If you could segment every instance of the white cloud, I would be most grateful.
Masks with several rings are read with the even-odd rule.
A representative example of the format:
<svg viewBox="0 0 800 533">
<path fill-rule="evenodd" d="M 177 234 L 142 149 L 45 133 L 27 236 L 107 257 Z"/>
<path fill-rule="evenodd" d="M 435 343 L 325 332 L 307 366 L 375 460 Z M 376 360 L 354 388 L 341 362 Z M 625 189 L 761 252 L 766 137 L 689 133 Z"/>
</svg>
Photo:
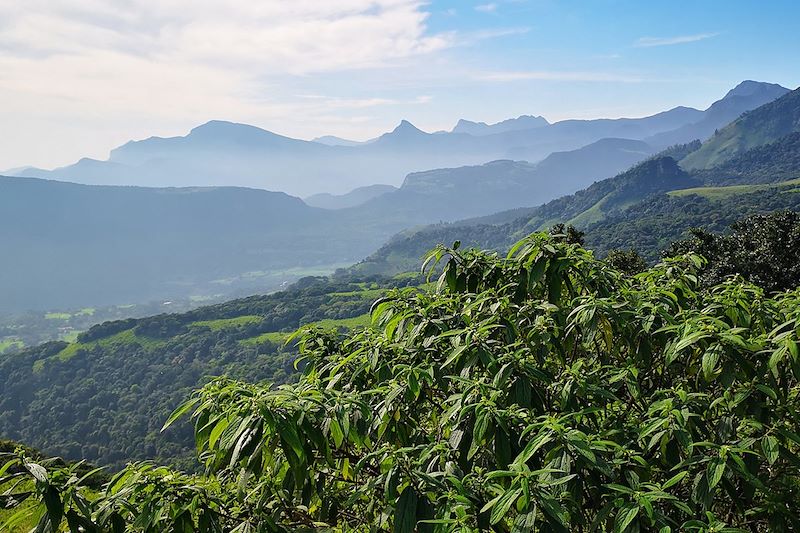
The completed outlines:
<svg viewBox="0 0 800 533">
<path fill-rule="evenodd" d="M 495 12 L 498 8 L 498 3 L 486 3 L 488 4 L 483 4 L 475 6 L 475 10 L 479 12 L 490 13 Z"/>
<path fill-rule="evenodd" d="M 166 133 L 177 134 L 208 118 L 232 119 L 270 125 L 285 131 L 286 123 L 316 124 L 325 120 L 327 110 L 368 108 L 392 103 L 382 95 L 326 102 L 325 108 L 292 96 L 321 77 L 348 77 L 351 90 L 363 71 L 410 63 L 457 44 L 454 33 L 430 33 L 424 3 L 419 0 L 227 0 L 27 0 L 23 2 L 0 0 L 0 163 L 0 167 L 31 163 L 46 166 L 68 163 L 82 155 L 104 158 L 110 148 L 132 137 Z"/>
<path fill-rule="evenodd" d="M 247 66 L 295 74 L 379 66 L 396 59 L 427 53 L 448 47 L 448 35 L 429 35 L 426 30 L 427 15 L 418 0 L 338 0 L 334 2 L 315 0 L 258 0 L 236 0 L 225 2 L 206 0 L 133 0 L 123 3 L 116 0 L 32 0 L 24 5 L 0 7 L 0 46 L 42 55 L 75 55 L 100 49 L 133 55 L 225 66 Z"/>
<path fill-rule="evenodd" d="M 700 41 L 718 36 L 720 33 L 701 33 L 701 34 L 667 37 L 643 37 L 637 40 L 634 44 L 635 47 L 652 47 L 676 45 Z"/>
<path fill-rule="evenodd" d="M 530 80 L 549 81 L 601 82 L 639 83 L 645 81 L 642 77 L 621 74 L 600 72 L 560 71 L 499 71 L 493 72 L 480 73 L 475 76 L 476 79 L 494 82 L 509 82 Z"/>
</svg>

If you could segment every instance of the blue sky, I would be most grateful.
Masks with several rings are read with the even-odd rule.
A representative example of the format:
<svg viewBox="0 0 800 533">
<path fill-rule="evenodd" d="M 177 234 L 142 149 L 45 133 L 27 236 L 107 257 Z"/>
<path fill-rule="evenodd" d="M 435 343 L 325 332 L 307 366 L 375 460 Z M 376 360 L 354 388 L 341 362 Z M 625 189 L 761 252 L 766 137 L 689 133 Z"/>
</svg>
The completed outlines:
<svg viewBox="0 0 800 533">
<path fill-rule="evenodd" d="M 543 115 L 550 120 L 648 115 L 680 104 L 704 108 L 744 78 L 771 81 L 795 89 L 800 83 L 798 64 L 800 3 L 787 0 L 760 1 L 482 0 L 478 1 L 356 0 L 227 0 L 32 0 L 0 4 L 0 169 L 29 164 L 48 167 L 70 163 L 83 156 L 106 158 L 110 149 L 134 138 L 185 134 L 190 128 L 213 118 L 246 122 L 294 137 L 307 138 L 328 134 L 363 140 L 393 128 L 404 117 L 427 131 L 449 129 L 460 118 L 492 122 L 523 114 Z"/>
</svg>

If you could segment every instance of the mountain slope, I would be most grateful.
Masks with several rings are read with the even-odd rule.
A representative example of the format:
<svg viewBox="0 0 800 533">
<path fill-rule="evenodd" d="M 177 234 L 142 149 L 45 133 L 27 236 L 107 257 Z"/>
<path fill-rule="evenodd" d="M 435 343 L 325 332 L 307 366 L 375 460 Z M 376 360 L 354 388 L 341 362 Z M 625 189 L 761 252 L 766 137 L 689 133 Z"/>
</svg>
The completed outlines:
<svg viewBox="0 0 800 533">
<path fill-rule="evenodd" d="M 745 114 L 715 134 L 701 149 L 685 158 L 682 163 L 687 169 L 706 169 L 719 164 L 736 155 L 755 147 L 773 142 L 791 133 L 800 131 L 800 89 L 796 89 L 776 100 Z"/>
<path fill-rule="evenodd" d="M 485 217 L 473 223 L 440 224 L 410 230 L 400 233 L 371 255 L 351 268 L 351 272 L 363 274 L 391 274 L 404 271 L 414 267 L 425 252 L 441 243 L 448 244 L 461 239 L 465 245 L 494 249 L 501 249 L 511 244 L 527 233 L 543 229 L 560 222 L 573 223 L 581 228 L 600 220 L 608 213 L 624 209 L 651 195 L 673 190 L 699 186 L 702 182 L 687 175 L 671 157 L 657 157 L 648 160 L 612 178 L 599 181 L 573 195 L 565 196 L 536 207 L 510 211 L 494 223 L 487 222 L 495 217 Z"/>
<path fill-rule="evenodd" d="M 725 185 L 767 183 L 785 181 L 800 177 L 800 131 L 785 136 L 772 143 L 757 147 L 736 155 L 718 165 L 711 168 L 692 172 L 707 185 Z"/>
<path fill-rule="evenodd" d="M 408 226 L 442 220 L 447 220 L 486 215 L 504 209 L 538 204 L 578 190 L 590 183 L 613 175 L 650 155 L 654 151 L 643 142 L 623 139 L 604 139 L 580 149 L 552 154 L 538 164 L 505 160 L 494 161 L 483 165 L 441 169 L 409 174 L 399 190 L 372 199 L 357 208 L 360 217 L 365 220 L 404 215 Z"/>
<path fill-rule="evenodd" d="M 721 99 L 715 102 L 703 112 L 701 117 L 696 120 L 675 129 L 658 134 L 646 139 L 649 144 L 661 147 L 688 142 L 695 139 L 705 140 L 714 134 L 716 130 L 725 126 L 745 112 L 755 109 L 787 94 L 790 90 L 779 85 L 748 80 L 739 84 L 731 90 Z"/>
<path fill-rule="evenodd" d="M 362 142 L 350 140 L 331 135 L 327 135 L 325 136 L 317 137 L 311 140 L 314 142 L 330 146 L 357 146 L 365 143 Z"/>
</svg>

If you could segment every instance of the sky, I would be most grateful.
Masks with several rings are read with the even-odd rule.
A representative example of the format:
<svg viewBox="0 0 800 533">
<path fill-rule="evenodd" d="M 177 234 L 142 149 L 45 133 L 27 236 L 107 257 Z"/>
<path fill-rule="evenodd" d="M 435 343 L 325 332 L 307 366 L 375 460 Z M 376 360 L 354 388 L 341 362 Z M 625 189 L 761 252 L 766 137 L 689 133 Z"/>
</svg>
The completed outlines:
<svg viewBox="0 0 800 533">
<path fill-rule="evenodd" d="M 541 115 L 549 119 L 646 116 L 681 104 L 704 109 L 745 78 L 778 83 L 793 89 L 799 85 L 800 3 L 795 0 L 481 0 L 477 1 L 353 0 L 0 0 L 0 170 L 28 165 L 49 168 L 69 164 L 83 157 L 107 159 L 109 150 L 132 139 L 185 134 L 193 127 L 213 119 L 247 123 L 304 140 L 330 134 L 361 141 L 392 129 L 404 118 L 426 131 L 450 130 L 459 118 L 492 123 L 524 114 Z"/>
</svg>

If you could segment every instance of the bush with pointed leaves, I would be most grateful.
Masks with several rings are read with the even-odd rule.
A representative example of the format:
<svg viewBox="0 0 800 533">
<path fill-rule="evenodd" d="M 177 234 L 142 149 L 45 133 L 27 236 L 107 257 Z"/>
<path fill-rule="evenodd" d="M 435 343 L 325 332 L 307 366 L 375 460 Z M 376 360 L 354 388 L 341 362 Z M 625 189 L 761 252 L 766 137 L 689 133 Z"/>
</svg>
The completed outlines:
<svg viewBox="0 0 800 533">
<path fill-rule="evenodd" d="M 536 233 L 517 244 L 507 256 L 440 248 L 430 254 L 430 263 L 445 262 L 436 291 L 398 290 L 373 305 L 373 327 L 344 337 L 318 330 L 300 333 L 302 375 L 297 383 L 276 387 L 218 379 L 196 393 L 166 423 L 192 412 L 198 453 L 206 469 L 202 476 L 188 476 L 147 465 L 133 465 L 117 476 L 95 501 L 78 503 L 63 478 L 48 477 L 36 486 L 54 523 L 71 512 L 82 516 L 81 531 L 393 531 L 397 532 L 650 531 L 730 532 L 800 531 L 800 290 L 767 297 L 761 289 L 735 278 L 705 290 L 699 287 L 697 275 L 702 259 L 691 255 L 675 258 L 634 276 L 622 274 L 577 245 Z M 58 496 L 64 508 L 47 503 Z"/>
</svg>

